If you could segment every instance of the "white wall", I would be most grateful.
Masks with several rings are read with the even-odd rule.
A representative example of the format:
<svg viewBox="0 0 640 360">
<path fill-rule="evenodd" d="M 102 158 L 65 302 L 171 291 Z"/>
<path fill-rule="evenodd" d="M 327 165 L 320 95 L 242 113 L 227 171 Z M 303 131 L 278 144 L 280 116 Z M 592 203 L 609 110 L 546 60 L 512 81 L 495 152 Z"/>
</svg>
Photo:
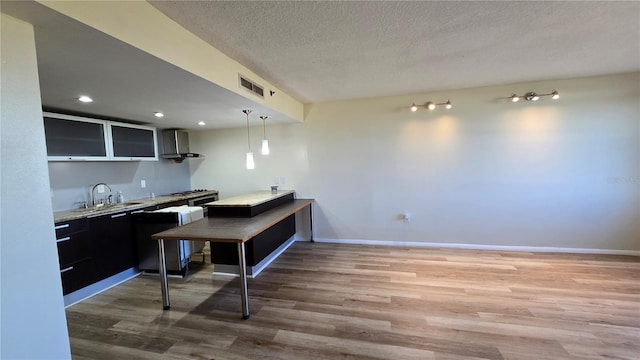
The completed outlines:
<svg viewBox="0 0 640 360">
<path fill-rule="evenodd" d="M 220 190 L 222 198 L 244 192 L 268 188 L 277 176 L 286 176 L 286 188 L 296 188 L 299 197 L 316 197 L 315 234 L 317 238 L 408 242 L 587 249 L 640 250 L 640 153 L 640 73 L 520 84 L 308 105 L 306 123 L 267 127 L 272 153 L 267 159 L 258 153 L 262 133 L 258 114 L 252 114 L 252 145 L 256 159 L 256 169 L 250 172 L 243 167 L 247 145 L 245 128 L 191 133 L 192 149 L 206 155 L 204 162 L 191 164 L 192 187 L 212 186 Z M 500 98 L 529 91 L 548 92 L 556 88 L 561 94 L 560 100 L 554 101 L 547 97 L 538 102 L 513 103 Z M 443 101 L 451 99 L 455 107 L 448 111 L 441 107 L 432 112 L 422 109 L 413 114 L 407 109 L 412 102 Z M 404 212 L 411 213 L 412 221 L 404 224 L 399 217 Z M 238 123 L 242 123 L 244 115 L 238 113 Z"/>
<path fill-rule="evenodd" d="M 127 201 L 136 199 L 149 198 L 151 191 L 158 195 L 174 193 L 191 189 L 188 160 L 178 164 L 171 160 L 161 159 L 157 161 L 105 162 L 52 162 L 48 163 L 51 191 L 52 189 L 51 199 L 54 211 L 70 209 L 79 206 L 78 201 L 90 201 L 90 195 L 91 187 L 100 182 L 107 183 L 111 187 L 115 200 L 117 192 L 121 190 Z M 141 189 L 140 180 L 145 180 L 146 187 Z"/>
<path fill-rule="evenodd" d="M 53 224 L 52 206 L 49 200 L 49 183 L 36 60 L 36 55 L 33 29 L 31 25 L 1 14 L 1 85 L 0 138 L 1 142 L 0 211 L 0 247 L 1 251 L 0 314 L 1 319 L 0 334 L 1 344 L 0 359 L 61 359 L 70 358 L 70 352 Z"/>
</svg>

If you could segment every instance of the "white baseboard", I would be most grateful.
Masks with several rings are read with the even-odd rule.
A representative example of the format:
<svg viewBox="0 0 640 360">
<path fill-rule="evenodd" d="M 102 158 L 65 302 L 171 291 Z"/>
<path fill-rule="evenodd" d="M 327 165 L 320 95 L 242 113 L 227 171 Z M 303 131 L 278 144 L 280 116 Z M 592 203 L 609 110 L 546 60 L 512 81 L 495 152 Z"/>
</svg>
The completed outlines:
<svg viewBox="0 0 640 360">
<path fill-rule="evenodd" d="M 630 250 L 599 249 L 581 248 L 545 247 L 519 246 L 489 245 L 471 244 L 447 243 L 415 242 L 392 241 L 380 240 L 350 239 L 314 238 L 314 242 L 325 243 L 350 244 L 363 245 L 370 245 L 404 247 L 439 248 L 466 249 L 480 250 L 509 251 L 534 252 L 572 253 L 581 254 L 596 254 L 623 255 L 640 256 L 640 251 Z"/>
<path fill-rule="evenodd" d="M 247 266 L 247 278 L 255 278 L 272 262 L 295 242 L 301 239 L 295 235 L 294 235 L 276 249 L 255 266 Z M 239 270 L 238 265 L 214 264 L 214 270 L 213 275 L 222 275 L 239 277 Z"/>
</svg>

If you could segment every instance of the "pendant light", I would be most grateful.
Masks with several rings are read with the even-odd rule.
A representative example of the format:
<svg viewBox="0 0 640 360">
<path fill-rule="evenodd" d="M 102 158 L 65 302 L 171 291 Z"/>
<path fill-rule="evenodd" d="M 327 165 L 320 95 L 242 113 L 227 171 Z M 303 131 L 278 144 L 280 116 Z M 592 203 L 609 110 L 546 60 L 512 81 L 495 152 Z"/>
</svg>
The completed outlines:
<svg viewBox="0 0 640 360">
<path fill-rule="evenodd" d="M 250 140 L 249 127 L 249 115 L 252 111 L 253 110 L 248 110 L 246 109 L 242 112 L 246 114 L 247 129 L 248 151 L 246 154 L 246 168 L 250 170 L 254 169 L 255 165 L 253 157 L 253 153 L 251 150 Z"/>
<path fill-rule="evenodd" d="M 269 117 L 267 116 L 260 116 L 263 122 L 263 136 L 261 152 L 264 155 L 269 155 L 270 152 L 269 147 L 268 141 L 266 138 L 266 127 L 265 120 Z"/>
</svg>

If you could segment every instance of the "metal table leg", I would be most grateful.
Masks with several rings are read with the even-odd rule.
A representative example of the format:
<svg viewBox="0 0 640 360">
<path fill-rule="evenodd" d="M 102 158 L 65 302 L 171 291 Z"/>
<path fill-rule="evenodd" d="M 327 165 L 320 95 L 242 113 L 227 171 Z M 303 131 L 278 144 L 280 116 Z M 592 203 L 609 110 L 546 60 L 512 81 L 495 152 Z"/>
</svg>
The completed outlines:
<svg viewBox="0 0 640 360">
<path fill-rule="evenodd" d="M 240 285 L 241 291 L 242 319 L 248 319 L 250 315 L 249 312 L 248 294 L 247 285 L 246 264 L 245 253 L 245 247 L 243 242 L 238 243 L 239 271 L 240 275 L 241 287 Z"/>
<path fill-rule="evenodd" d="M 313 233 L 313 202 L 309 204 L 310 223 L 310 242 L 314 242 Z"/>
<path fill-rule="evenodd" d="M 159 260 L 159 273 L 161 281 L 161 286 L 163 305 L 163 310 L 167 310 L 170 309 L 169 293 L 168 286 L 167 273 L 164 242 L 163 238 L 158 240 Z"/>
</svg>

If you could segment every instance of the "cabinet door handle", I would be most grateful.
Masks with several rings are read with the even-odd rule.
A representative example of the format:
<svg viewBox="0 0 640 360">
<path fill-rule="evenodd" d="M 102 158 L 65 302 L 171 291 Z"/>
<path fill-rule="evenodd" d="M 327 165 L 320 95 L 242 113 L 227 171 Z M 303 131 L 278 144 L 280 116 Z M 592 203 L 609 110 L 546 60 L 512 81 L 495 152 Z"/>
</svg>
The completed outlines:
<svg viewBox="0 0 640 360">
<path fill-rule="evenodd" d="M 72 266 L 68 267 L 64 269 L 61 269 L 60 272 L 61 274 L 72 270 L 75 268 Z"/>
<path fill-rule="evenodd" d="M 131 211 L 131 214 L 135 214 L 144 212 L 146 210 L 134 210 L 136 211 Z"/>
<path fill-rule="evenodd" d="M 56 230 L 60 229 L 67 228 L 71 225 L 67 223 L 68 224 L 63 224 L 55 226 L 54 229 Z"/>
<path fill-rule="evenodd" d="M 72 238 L 70 237 L 65 237 L 63 238 L 57 239 L 56 242 L 58 243 L 70 240 Z"/>
<path fill-rule="evenodd" d="M 122 217 L 127 215 L 127 213 L 119 213 L 121 214 L 111 215 L 112 220 L 113 218 L 117 218 Z"/>
</svg>

